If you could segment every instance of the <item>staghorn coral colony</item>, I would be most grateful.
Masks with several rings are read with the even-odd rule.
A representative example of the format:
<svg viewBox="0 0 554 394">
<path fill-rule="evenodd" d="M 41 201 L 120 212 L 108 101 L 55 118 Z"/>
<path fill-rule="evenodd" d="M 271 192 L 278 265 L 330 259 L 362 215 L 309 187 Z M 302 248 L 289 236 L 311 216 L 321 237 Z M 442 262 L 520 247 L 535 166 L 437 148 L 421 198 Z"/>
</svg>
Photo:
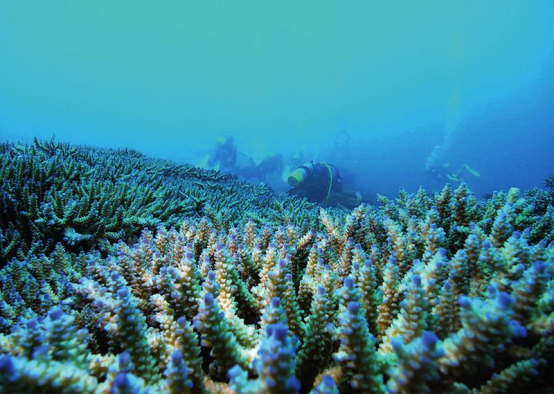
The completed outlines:
<svg viewBox="0 0 554 394">
<path fill-rule="evenodd" d="M 35 141 L 34 145 L 0 144 L 0 375 L 0 393 L 460 393 L 553 392 L 554 379 L 550 373 L 554 365 L 554 190 L 507 191 L 479 202 L 464 185 L 434 193 L 401 191 L 396 200 L 379 197 L 379 206 L 362 205 L 352 211 L 319 206 L 272 192 L 266 187 L 243 183 L 231 176 L 146 157 L 135 151 L 77 147 L 52 141 Z"/>
</svg>

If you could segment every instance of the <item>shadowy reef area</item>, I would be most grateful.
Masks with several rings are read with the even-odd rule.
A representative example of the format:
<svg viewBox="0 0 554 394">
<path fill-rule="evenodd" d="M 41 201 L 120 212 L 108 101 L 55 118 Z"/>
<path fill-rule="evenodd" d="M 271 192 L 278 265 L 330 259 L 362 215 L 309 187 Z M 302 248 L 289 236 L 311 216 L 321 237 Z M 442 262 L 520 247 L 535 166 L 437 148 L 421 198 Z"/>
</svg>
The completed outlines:
<svg viewBox="0 0 554 394">
<path fill-rule="evenodd" d="M 545 180 L 544 189 L 499 191 L 479 201 L 464 184 L 456 188 L 446 185 L 437 193 L 400 191 L 396 199 L 379 196 L 375 205 L 362 204 L 352 209 L 326 207 L 239 180 L 236 176 L 152 158 L 130 149 L 112 150 L 36 140 L 33 144 L 0 143 L 0 393 L 467 393 L 554 392 L 554 285 L 554 174 Z"/>
</svg>

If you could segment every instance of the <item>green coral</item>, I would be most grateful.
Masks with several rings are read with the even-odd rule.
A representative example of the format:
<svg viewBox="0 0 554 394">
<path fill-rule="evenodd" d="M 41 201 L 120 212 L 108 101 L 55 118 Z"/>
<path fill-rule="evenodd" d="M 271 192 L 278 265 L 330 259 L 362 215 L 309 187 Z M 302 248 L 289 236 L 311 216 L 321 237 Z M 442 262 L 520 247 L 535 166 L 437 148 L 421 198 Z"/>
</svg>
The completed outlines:
<svg viewBox="0 0 554 394">
<path fill-rule="evenodd" d="M 521 193 L 514 188 L 478 202 L 464 184 L 454 191 L 447 185 L 438 193 L 400 191 L 399 199 L 378 198 L 380 206 L 362 205 L 352 210 L 319 207 L 215 172 L 148 158 L 132 150 L 115 151 L 39 141 L 29 146 L 0 143 L 1 184 L 0 217 L 0 385 L 4 391 L 57 392 L 85 391 L 83 384 L 99 393 L 120 392 L 291 392 L 318 393 L 356 392 L 492 392 L 524 387 L 531 393 L 544 391 L 550 383 L 547 372 L 553 363 L 554 289 L 554 212 L 549 191 Z"/>
</svg>

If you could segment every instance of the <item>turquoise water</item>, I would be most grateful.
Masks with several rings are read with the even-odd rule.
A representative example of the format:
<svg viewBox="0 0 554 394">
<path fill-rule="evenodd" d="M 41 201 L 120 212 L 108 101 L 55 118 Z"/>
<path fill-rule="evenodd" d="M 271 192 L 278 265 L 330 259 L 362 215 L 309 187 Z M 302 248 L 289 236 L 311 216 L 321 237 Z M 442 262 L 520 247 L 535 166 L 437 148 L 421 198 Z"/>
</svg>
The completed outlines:
<svg viewBox="0 0 554 394">
<path fill-rule="evenodd" d="M 466 174 L 463 179 L 478 195 L 514 186 L 525 188 L 538 186 L 553 169 L 554 137 L 554 3 L 548 0 L 383 2 L 373 1 L 166 1 L 162 2 L 132 1 L 1 1 L 0 6 L 0 140 L 30 141 L 34 136 L 97 146 L 132 147 L 154 156 L 199 163 L 222 134 L 234 135 L 240 151 L 257 161 L 269 154 L 303 151 L 308 159 L 330 161 L 349 174 L 351 187 L 369 194 L 395 195 L 401 186 L 413 191 L 422 184 L 431 189 L 438 187 L 425 171 L 425 165 L 449 163 L 453 169 L 468 164 L 480 173 L 480 178 Z"/>
</svg>

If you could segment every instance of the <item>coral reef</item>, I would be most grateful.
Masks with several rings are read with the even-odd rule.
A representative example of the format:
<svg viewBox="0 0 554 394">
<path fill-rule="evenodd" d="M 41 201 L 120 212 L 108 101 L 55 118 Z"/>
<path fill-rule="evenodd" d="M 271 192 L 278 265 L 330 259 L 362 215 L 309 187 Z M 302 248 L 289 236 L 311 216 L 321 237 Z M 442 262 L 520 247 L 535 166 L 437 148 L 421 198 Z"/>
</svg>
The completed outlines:
<svg viewBox="0 0 554 394">
<path fill-rule="evenodd" d="M 326 209 L 214 172 L 145 157 L 134 151 L 113 151 L 37 141 L 32 146 L 0 144 L 1 199 L 0 204 L 0 250 L 4 266 L 0 272 L 0 392 L 283 393 L 463 393 L 546 392 L 554 387 L 549 371 L 554 364 L 554 209 L 544 204 L 544 195 L 511 189 L 479 202 L 464 184 L 454 190 L 448 185 L 436 193 L 401 191 L 396 201 L 379 196 L 380 206 L 362 205 L 353 210 Z"/>
<path fill-rule="evenodd" d="M 111 243 L 121 241 L 133 243 L 145 227 L 153 228 L 159 225 L 169 227 L 178 226 L 183 217 L 209 218 L 222 229 L 228 230 L 232 223 L 245 217 L 260 222 L 300 223 L 303 218 L 303 208 L 310 205 L 303 201 L 276 195 L 263 185 L 255 186 L 239 181 L 231 175 L 198 169 L 189 165 L 178 165 L 169 161 L 148 158 L 136 151 L 128 149 L 117 150 L 72 146 L 61 142 L 36 140 L 32 145 L 0 143 L 0 267 L 13 257 L 21 258 L 29 254 L 49 253 L 60 243 L 71 251 L 110 250 Z"/>
</svg>

